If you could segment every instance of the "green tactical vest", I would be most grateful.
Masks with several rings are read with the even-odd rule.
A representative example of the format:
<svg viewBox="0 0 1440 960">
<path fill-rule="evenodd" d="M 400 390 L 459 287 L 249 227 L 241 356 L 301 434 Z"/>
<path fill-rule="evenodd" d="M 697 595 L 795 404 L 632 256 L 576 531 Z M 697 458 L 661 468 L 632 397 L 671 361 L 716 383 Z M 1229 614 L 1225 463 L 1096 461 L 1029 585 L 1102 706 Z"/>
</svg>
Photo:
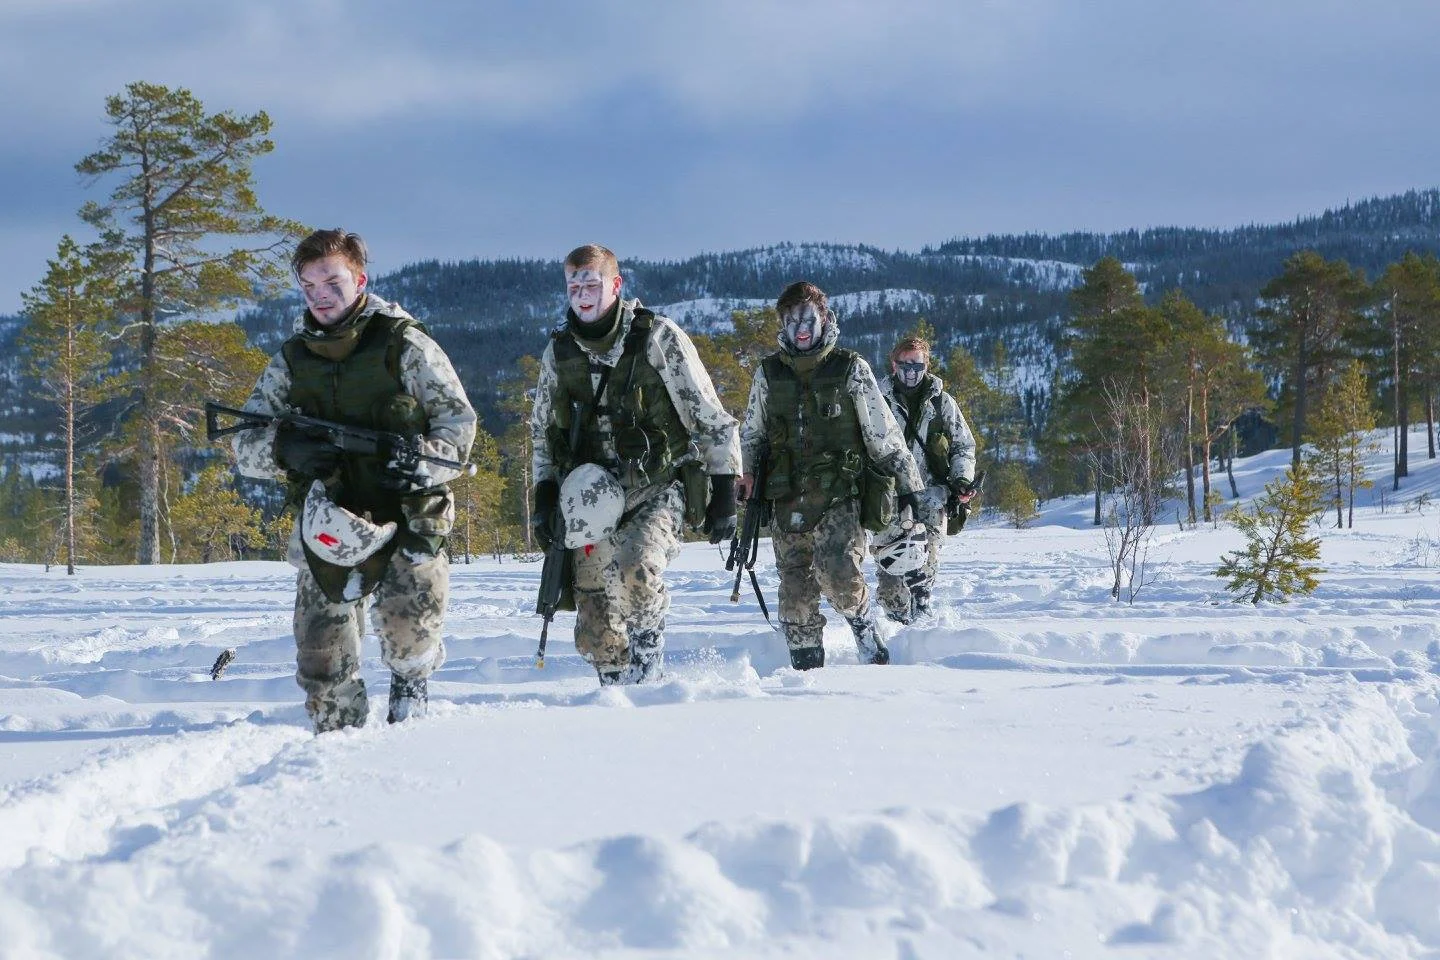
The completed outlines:
<svg viewBox="0 0 1440 960">
<path fill-rule="evenodd" d="M 573 335 L 563 327 L 551 335 L 557 382 L 552 399 L 552 420 L 546 431 L 551 454 L 562 473 L 582 463 L 596 463 L 609 467 L 603 446 L 605 439 L 613 439 L 622 486 L 628 489 L 672 478 L 676 463 L 688 453 L 691 439 L 657 370 L 649 362 L 647 348 L 655 314 L 643 308 L 635 311 L 619 360 L 606 379 L 603 404 L 597 406 L 592 373 L 606 369 L 577 343 Z M 580 404 L 581 417 L 576 450 L 569 449 L 572 404 Z M 613 437 L 602 430 L 599 417 L 608 414 Z"/>
<path fill-rule="evenodd" d="M 427 430 L 417 403 L 398 403 L 405 395 L 399 372 L 399 357 L 406 329 L 414 326 L 424 330 L 415 320 L 376 313 L 365 319 L 354 350 L 342 360 L 332 362 L 307 348 L 305 338 L 297 334 L 286 341 L 281 349 L 291 376 L 288 400 L 304 414 L 353 426 L 415 434 Z M 375 456 L 346 453 L 341 459 L 339 487 L 331 491 L 338 504 L 356 513 L 369 513 L 375 522 L 405 522 L 398 493 L 381 489 L 376 481 L 384 465 Z M 306 478 L 301 485 L 301 498 L 313 478 Z"/>
<path fill-rule="evenodd" d="M 797 370 L 792 358 L 780 351 L 762 361 L 768 389 L 766 431 L 770 446 L 770 468 L 766 481 L 766 492 L 774 504 L 775 523 L 788 533 L 810 530 L 832 503 L 860 496 L 866 451 L 855 403 L 847 388 L 851 370 L 859 355 L 837 347 L 808 371 Z"/>
<path fill-rule="evenodd" d="M 920 440 L 932 484 L 947 485 L 950 478 L 950 452 L 953 441 L 949 434 L 947 425 L 942 416 L 942 395 L 938 388 L 928 400 L 933 407 L 933 414 L 929 423 L 926 437 Z M 907 451 L 916 436 L 912 425 L 908 419 L 909 406 L 899 392 L 899 386 L 892 383 L 892 391 L 896 391 L 896 398 L 908 414 L 904 433 Z M 931 384 L 936 378 L 928 373 L 915 390 L 925 389 L 928 393 Z M 913 415 L 918 419 L 924 413 L 922 404 Z"/>
</svg>

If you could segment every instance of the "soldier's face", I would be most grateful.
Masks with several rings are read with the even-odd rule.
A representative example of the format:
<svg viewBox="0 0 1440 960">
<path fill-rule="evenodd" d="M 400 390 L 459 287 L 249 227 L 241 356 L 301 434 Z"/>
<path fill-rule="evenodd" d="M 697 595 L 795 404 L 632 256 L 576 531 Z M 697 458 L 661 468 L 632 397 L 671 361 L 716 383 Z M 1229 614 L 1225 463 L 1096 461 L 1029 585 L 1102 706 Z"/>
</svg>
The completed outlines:
<svg viewBox="0 0 1440 960">
<path fill-rule="evenodd" d="M 819 340 L 823 329 L 825 314 L 812 303 L 806 302 L 789 309 L 781 318 L 787 337 L 796 349 L 803 352 L 813 347 Z"/>
<path fill-rule="evenodd" d="M 604 316 L 618 299 L 623 282 L 619 273 L 608 276 L 592 265 L 578 268 L 567 268 L 565 272 L 567 292 L 570 308 L 581 322 L 592 323 Z"/>
<path fill-rule="evenodd" d="M 928 359 L 924 353 L 912 350 L 897 355 L 892 361 L 892 371 L 900 382 L 907 388 L 913 388 L 918 385 L 928 368 Z"/>
<path fill-rule="evenodd" d="M 359 298 L 369 280 L 364 272 L 355 272 L 345 257 L 337 254 L 306 263 L 298 273 L 299 286 L 311 314 L 321 326 L 330 326 L 342 319 Z"/>
</svg>

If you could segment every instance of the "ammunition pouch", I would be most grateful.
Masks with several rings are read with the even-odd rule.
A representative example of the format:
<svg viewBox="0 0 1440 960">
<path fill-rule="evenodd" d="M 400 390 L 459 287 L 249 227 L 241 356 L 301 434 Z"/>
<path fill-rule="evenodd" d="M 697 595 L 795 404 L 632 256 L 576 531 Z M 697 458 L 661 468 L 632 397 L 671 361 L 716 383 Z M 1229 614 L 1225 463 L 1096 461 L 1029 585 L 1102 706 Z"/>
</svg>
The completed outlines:
<svg viewBox="0 0 1440 960">
<path fill-rule="evenodd" d="M 709 497 L 709 478 L 703 464 L 697 459 L 691 459 L 681 465 L 677 472 L 682 485 L 684 500 L 684 521 L 687 527 L 699 528 L 705 521 Z"/>
<path fill-rule="evenodd" d="M 880 533 L 895 520 L 898 512 L 897 484 L 894 476 L 880 470 L 872 463 L 867 460 L 864 466 L 862 489 L 860 493 L 860 521 L 863 528 L 871 532 Z"/>
</svg>

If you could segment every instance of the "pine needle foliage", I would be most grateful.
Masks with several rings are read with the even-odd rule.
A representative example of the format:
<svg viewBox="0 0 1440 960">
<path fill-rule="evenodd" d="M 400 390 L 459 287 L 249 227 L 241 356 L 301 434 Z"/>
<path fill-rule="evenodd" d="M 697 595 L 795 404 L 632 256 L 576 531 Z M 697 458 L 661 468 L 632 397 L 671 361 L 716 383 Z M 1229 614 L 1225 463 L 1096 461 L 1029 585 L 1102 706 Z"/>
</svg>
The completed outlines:
<svg viewBox="0 0 1440 960">
<path fill-rule="evenodd" d="M 1215 575 L 1229 579 L 1225 589 L 1237 593 L 1236 602 L 1247 600 L 1257 606 L 1264 598 L 1286 603 L 1293 594 L 1309 595 L 1319 586 L 1318 575 L 1326 571 L 1312 562 L 1319 559 L 1321 541 L 1311 534 L 1311 527 L 1324 508 L 1325 489 L 1304 462 L 1289 468 L 1284 476 L 1267 484 L 1264 494 L 1256 500 L 1252 511 L 1233 510 L 1228 518 L 1247 539 L 1244 549 L 1224 555 Z"/>
</svg>

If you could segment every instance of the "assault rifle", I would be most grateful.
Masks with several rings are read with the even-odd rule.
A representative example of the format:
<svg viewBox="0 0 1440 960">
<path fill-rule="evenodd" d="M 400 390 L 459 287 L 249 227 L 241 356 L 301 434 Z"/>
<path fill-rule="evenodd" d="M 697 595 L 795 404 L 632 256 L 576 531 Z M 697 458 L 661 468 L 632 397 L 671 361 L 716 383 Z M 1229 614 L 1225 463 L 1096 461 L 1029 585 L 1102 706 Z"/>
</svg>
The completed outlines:
<svg viewBox="0 0 1440 960">
<path fill-rule="evenodd" d="M 551 515 L 550 542 L 546 549 L 536 610 L 544 618 L 536 656 L 535 669 L 543 669 L 549 628 L 561 602 L 564 589 L 572 578 L 572 563 L 570 551 L 565 545 L 565 523 L 558 503 Z M 569 438 L 569 448 L 572 452 L 578 448 L 581 416 L 579 403 L 572 402 Z"/>
<path fill-rule="evenodd" d="M 477 472 L 474 464 L 422 453 L 418 438 L 397 433 L 352 426 L 295 413 L 268 414 L 233 408 L 209 401 L 205 405 L 207 439 L 213 441 L 224 436 L 251 429 L 258 429 L 279 423 L 288 424 L 310 435 L 322 438 L 341 451 L 354 454 L 379 456 L 394 460 L 401 472 L 413 473 L 423 461 L 473 476 Z M 237 422 L 223 427 L 220 422 L 222 416 L 234 417 Z"/>
<path fill-rule="evenodd" d="M 753 569 L 757 558 L 760 532 L 766 521 L 771 506 L 765 495 L 766 477 L 768 473 L 769 443 L 762 443 L 757 449 L 752 465 L 753 484 L 744 502 L 744 519 L 731 540 L 725 567 L 727 572 L 733 570 L 735 575 L 730 601 L 738 604 L 742 574 L 747 572 L 760 608 L 767 621 L 771 623 L 767 606 Z"/>
<path fill-rule="evenodd" d="M 959 533 L 963 528 L 968 518 L 970 507 L 969 502 L 960 502 L 956 493 L 952 491 L 947 502 L 947 527 L 946 534 L 952 536 Z M 985 471 L 981 470 L 971 482 L 969 486 L 974 495 L 978 496 L 982 488 L 985 477 Z"/>
</svg>

